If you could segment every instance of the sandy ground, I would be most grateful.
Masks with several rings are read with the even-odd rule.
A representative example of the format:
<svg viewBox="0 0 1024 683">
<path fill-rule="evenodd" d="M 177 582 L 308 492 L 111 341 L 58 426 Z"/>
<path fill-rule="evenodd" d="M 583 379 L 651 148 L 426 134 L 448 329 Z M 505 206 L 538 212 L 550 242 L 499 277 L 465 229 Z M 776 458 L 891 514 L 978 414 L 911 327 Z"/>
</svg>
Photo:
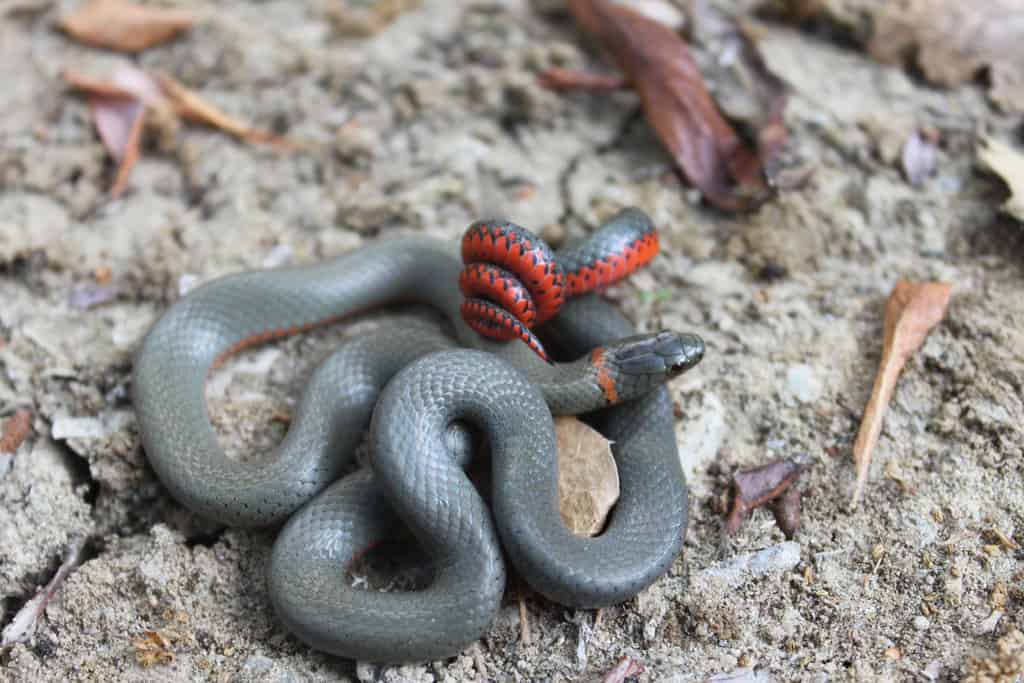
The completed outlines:
<svg viewBox="0 0 1024 683">
<path fill-rule="evenodd" d="M 29 641 L 0 652 L 0 680 L 504 681 L 595 680 L 625 655 L 644 663 L 641 681 L 690 681 L 743 668 L 784 680 L 956 680 L 1013 625 L 1024 626 L 1024 402 L 1024 230 L 996 212 L 1006 190 L 976 167 L 973 150 L 978 131 L 1008 132 L 1016 122 L 993 111 L 977 87 L 938 91 L 848 49 L 770 22 L 763 27 L 762 50 L 770 67 L 795 89 L 787 115 L 795 155 L 815 167 L 809 185 L 784 194 L 753 215 L 734 217 L 710 210 L 676 177 L 629 95 L 554 95 L 536 86 L 536 70 L 550 65 L 601 68 L 568 18 L 549 2 L 424 0 L 376 35 L 360 39 L 339 34 L 323 2 L 192 2 L 205 18 L 185 38 L 139 56 L 141 66 L 168 71 L 230 112 L 310 143 L 313 151 L 286 156 L 190 126 L 170 152 L 145 154 L 123 199 L 108 201 L 113 168 L 94 132 L 86 103 L 60 85 L 64 66 L 104 76 L 126 58 L 74 44 L 51 27 L 67 3 L 27 2 L 0 17 L 0 414 L 31 408 L 36 432 L 0 470 L 0 625 L 6 625 L 56 570 L 67 544 L 84 538 L 86 561 L 71 574 Z M 455 660 L 383 670 L 312 653 L 275 622 L 262 573 L 273 534 L 223 530 L 192 516 L 169 498 L 144 460 L 130 403 L 131 354 L 149 325 L 190 284 L 246 268 L 313 261 L 382 237 L 417 232 L 453 239 L 480 214 L 501 214 L 538 230 L 555 223 L 578 235 L 625 204 L 643 206 L 662 228 L 663 253 L 651 267 L 611 293 L 640 327 L 697 330 L 710 346 L 702 367 L 671 387 L 682 411 L 677 430 L 692 493 L 685 551 L 669 574 L 632 601 L 601 613 L 567 610 L 527 593 L 531 642 L 521 642 L 518 606 L 511 595 L 490 634 Z M 245 353 L 213 376 L 208 400 L 226 446 L 241 457 L 274 443 L 308 372 L 342 338 L 367 329 L 361 321 Z M 850 448 L 880 354 L 881 314 L 887 294 L 899 276 L 955 283 L 950 313 L 907 367 L 887 417 L 864 503 L 852 512 Z M 719 503 L 735 470 L 795 454 L 815 463 L 803 481 L 804 527 L 787 543 L 768 514 L 760 510 L 734 539 L 722 541 Z M 896 167 L 900 146 L 918 124 L 942 131 L 937 175 L 916 190 Z M 141 668 L 136 641 L 148 630 L 166 634 L 174 659 Z M 117 293 L 108 303 L 81 311 L 74 297 L 108 267 Z"/>
</svg>

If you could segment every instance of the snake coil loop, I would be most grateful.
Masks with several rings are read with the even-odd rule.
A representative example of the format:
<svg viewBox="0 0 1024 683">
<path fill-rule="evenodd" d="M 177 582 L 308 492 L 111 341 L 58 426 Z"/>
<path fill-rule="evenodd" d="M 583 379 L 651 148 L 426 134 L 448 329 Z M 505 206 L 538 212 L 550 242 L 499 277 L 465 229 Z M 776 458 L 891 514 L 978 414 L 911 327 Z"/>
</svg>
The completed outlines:
<svg viewBox="0 0 1024 683">
<path fill-rule="evenodd" d="M 498 340 L 521 339 L 544 360 L 551 361 L 532 329 L 556 315 L 567 298 L 606 288 L 649 262 L 659 251 L 658 235 L 646 214 L 634 209 L 626 209 L 618 214 L 587 241 L 566 247 L 556 253 L 537 235 L 512 222 L 488 220 L 474 222 L 466 231 L 460 245 L 464 267 L 458 284 L 465 299 L 460 310 L 466 324 L 481 335 Z"/>
</svg>

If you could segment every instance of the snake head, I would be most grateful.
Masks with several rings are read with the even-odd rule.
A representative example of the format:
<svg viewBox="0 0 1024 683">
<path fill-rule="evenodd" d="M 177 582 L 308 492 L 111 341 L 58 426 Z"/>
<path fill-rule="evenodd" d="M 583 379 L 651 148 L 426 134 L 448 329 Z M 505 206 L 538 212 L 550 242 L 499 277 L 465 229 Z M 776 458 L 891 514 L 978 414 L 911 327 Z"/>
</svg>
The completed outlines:
<svg viewBox="0 0 1024 683">
<path fill-rule="evenodd" d="M 616 364 L 622 373 L 636 377 L 645 376 L 651 378 L 661 377 L 667 379 L 677 377 L 697 365 L 703 358 L 705 347 L 703 340 L 697 334 L 662 331 L 657 333 L 631 337 L 621 340 L 616 345 Z"/>
</svg>

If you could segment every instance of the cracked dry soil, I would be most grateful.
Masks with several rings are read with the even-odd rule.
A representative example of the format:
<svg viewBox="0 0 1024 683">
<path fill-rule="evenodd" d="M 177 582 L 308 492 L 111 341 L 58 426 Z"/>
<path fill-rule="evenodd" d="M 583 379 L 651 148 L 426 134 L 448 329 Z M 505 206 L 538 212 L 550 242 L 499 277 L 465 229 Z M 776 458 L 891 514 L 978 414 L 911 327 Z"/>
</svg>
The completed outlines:
<svg viewBox="0 0 1024 683">
<path fill-rule="evenodd" d="M 61 86 L 62 67 L 104 76 L 125 58 L 74 44 L 51 28 L 66 3 L 31 2 L 0 16 L 0 415 L 30 407 L 35 429 L 0 477 L 0 626 L 54 574 L 68 541 L 86 536 L 91 550 L 46 611 L 31 639 L 0 654 L 0 680 L 449 681 L 566 681 L 598 679 L 624 655 L 644 663 L 640 681 L 691 681 L 745 667 L 779 680 L 913 680 L 924 670 L 958 680 L 970 656 L 988 652 L 1011 625 L 1024 626 L 1024 402 L 1024 229 L 996 213 L 1006 190 L 974 167 L 974 131 L 1012 128 L 974 86 L 941 92 L 821 38 L 769 22 L 760 45 L 769 66 L 795 89 L 786 117 L 795 152 L 816 169 L 808 186 L 783 194 L 751 216 L 727 216 L 708 209 L 671 172 L 671 163 L 644 125 L 634 95 L 551 94 L 537 87 L 536 71 L 548 65 L 605 69 L 566 16 L 547 2 L 424 0 L 373 37 L 338 36 L 325 2 L 177 2 L 210 12 L 186 37 L 138 56 L 140 65 L 167 71 L 229 111 L 309 143 L 309 152 L 283 156 L 198 127 L 185 130 L 172 153 L 145 153 L 122 200 L 107 200 L 113 169 L 92 128 L 87 105 Z M 482 214 L 499 214 L 539 230 L 554 224 L 577 236 L 625 204 L 647 209 L 662 229 L 664 252 L 651 267 L 609 293 L 640 326 L 698 331 L 710 347 L 700 370 L 671 387 L 681 409 L 677 432 L 692 491 L 686 549 L 668 575 L 635 599 L 601 614 L 569 611 L 524 592 L 533 638 L 520 642 L 518 606 L 511 595 L 487 637 L 452 661 L 383 669 L 328 658 L 306 648 L 276 624 L 262 578 L 272 534 L 222 530 L 185 512 L 158 485 L 141 452 L 130 402 L 131 355 L 148 326 L 178 295 L 181 284 L 284 261 L 307 263 L 385 236 L 416 232 L 451 239 Z M 250 457 L 278 440 L 305 377 L 336 343 L 386 317 L 432 318 L 426 313 L 401 311 L 334 327 L 244 353 L 213 375 L 207 395 L 224 443 L 237 457 Z M 899 276 L 954 282 L 951 311 L 903 373 L 886 421 L 863 506 L 846 508 L 854 471 L 848 454 L 878 361 L 884 298 Z M 736 538 L 722 542 L 719 502 L 733 471 L 797 453 L 815 462 L 804 481 L 803 531 L 787 544 L 767 513 L 758 510 Z M 900 144 L 920 124 L 943 132 L 937 175 L 917 190 L 896 170 Z M 88 311 L 71 305 L 74 290 L 93 281 L 98 269 L 109 269 L 117 295 Z M 144 669 L 137 658 L 147 630 L 160 632 L 169 655 Z M 813 390 L 788 382 L 795 366 Z"/>
</svg>

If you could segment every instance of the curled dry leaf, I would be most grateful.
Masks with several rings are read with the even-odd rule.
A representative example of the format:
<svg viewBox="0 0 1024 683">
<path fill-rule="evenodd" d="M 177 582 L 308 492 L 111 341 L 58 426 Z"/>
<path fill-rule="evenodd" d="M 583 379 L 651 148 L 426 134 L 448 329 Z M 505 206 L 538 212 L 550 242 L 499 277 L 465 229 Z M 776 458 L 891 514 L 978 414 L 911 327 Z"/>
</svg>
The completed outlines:
<svg viewBox="0 0 1024 683">
<path fill-rule="evenodd" d="M 568 6 L 581 26 L 599 40 L 625 74 L 630 86 L 638 93 L 649 124 L 672 155 L 684 175 L 717 207 L 729 210 L 746 210 L 756 207 L 771 195 L 765 175 L 765 166 L 780 149 L 786 136 L 781 120 L 785 99 L 781 97 L 774 101 L 766 118 L 768 122 L 758 133 L 759 150 L 749 149 L 719 112 L 686 45 L 673 30 L 635 11 L 606 0 L 568 0 Z M 563 71 L 548 79 L 564 89 L 571 82 Z M 585 87 L 595 79 L 584 77 L 579 84 Z M 611 81 L 597 79 L 598 86 L 607 87 Z"/>
<path fill-rule="evenodd" d="M 787 458 L 774 461 L 753 469 L 738 472 L 733 479 L 733 498 L 725 529 L 727 534 L 732 535 L 737 532 L 752 510 L 765 505 L 771 505 L 772 511 L 780 528 L 789 539 L 800 529 L 800 500 L 799 491 L 794 485 L 802 474 L 811 466 L 809 462 L 792 458 Z"/>
<path fill-rule="evenodd" d="M 878 3 L 868 49 L 878 60 L 890 63 L 899 63 L 912 54 L 924 75 L 931 82 L 944 86 L 954 86 L 974 78 L 982 68 L 987 68 L 991 87 L 990 96 L 1000 106 L 1009 111 L 1024 111 L 1024 17 L 1019 0 L 987 0 L 983 2 L 964 2 L 960 0 L 904 0 L 900 2 Z"/>
<path fill-rule="evenodd" d="M 32 413 L 28 410 L 23 408 L 18 410 L 4 421 L 3 427 L 0 433 L 0 454 L 13 454 L 31 433 L 32 429 Z"/>
<path fill-rule="evenodd" d="M 921 186 L 927 178 L 935 173 L 937 158 L 937 145 L 939 141 L 939 133 L 934 129 L 918 129 L 908 138 L 903 147 L 901 157 L 902 168 L 905 176 L 910 185 L 917 187 Z"/>
<path fill-rule="evenodd" d="M 985 137 L 980 140 L 978 146 L 978 158 L 982 165 L 1002 178 L 1009 188 L 1010 196 L 1001 207 L 1002 211 L 1012 216 L 1018 220 L 1024 222 L 1024 155 L 1004 141 L 991 137 Z"/>
<path fill-rule="evenodd" d="M 575 534 L 585 536 L 594 536 L 604 528 L 608 514 L 619 497 L 619 481 L 617 469 L 611 450 L 610 442 L 601 434 L 578 419 L 571 417 L 558 417 L 555 421 L 558 457 L 560 510 L 566 526 Z"/>
<path fill-rule="evenodd" d="M 897 283 L 887 302 L 884 321 L 882 359 L 853 449 L 854 460 L 857 470 L 857 481 L 852 500 L 854 507 L 858 504 L 865 486 L 873 452 L 880 434 L 884 414 L 893 394 L 898 377 L 907 360 L 921 347 L 930 331 L 944 318 L 952 291 L 952 284 L 940 282 L 916 283 L 901 279 Z"/>
<path fill-rule="evenodd" d="M 84 3 L 74 12 L 59 20 L 59 27 L 77 41 L 90 45 L 130 53 L 139 52 L 147 48 L 170 40 L 193 25 L 194 19 L 188 12 L 138 4 L 124 0 L 91 0 Z"/>
</svg>

